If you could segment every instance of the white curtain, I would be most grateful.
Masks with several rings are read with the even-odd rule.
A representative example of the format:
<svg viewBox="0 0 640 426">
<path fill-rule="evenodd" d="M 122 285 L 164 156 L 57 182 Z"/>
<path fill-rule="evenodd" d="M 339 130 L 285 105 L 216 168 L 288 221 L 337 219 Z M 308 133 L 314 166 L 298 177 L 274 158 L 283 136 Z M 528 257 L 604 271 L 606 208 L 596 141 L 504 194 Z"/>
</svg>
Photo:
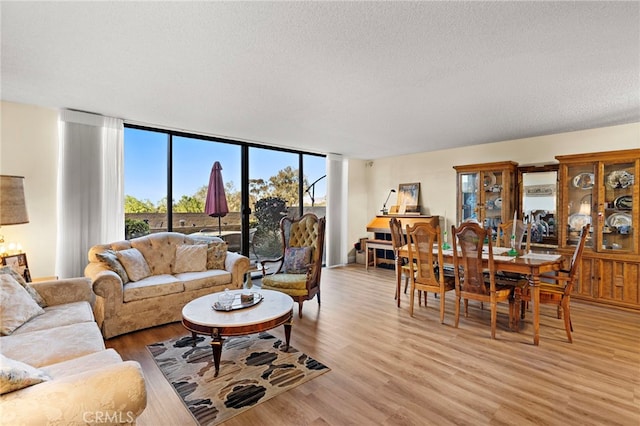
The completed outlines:
<svg viewBox="0 0 640 426">
<path fill-rule="evenodd" d="M 120 240 L 124 239 L 124 190 L 123 177 L 124 133 L 122 120 L 77 111 L 61 110 L 59 118 L 59 143 L 57 235 L 56 275 L 61 278 L 83 276 L 90 247 L 97 244 Z"/>
<path fill-rule="evenodd" d="M 326 244 L 326 267 L 348 264 L 348 244 L 347 240 L 348 236 L 347 228 L 348 224 L 346 219 L 348 216 L 346 198 L 348 187 L 346 179 L 347 173 L 347 163 L 340 154 L 327 154 L 326 159 L 327 181 L 327 219 L 325 244 Z"/>
</svg>

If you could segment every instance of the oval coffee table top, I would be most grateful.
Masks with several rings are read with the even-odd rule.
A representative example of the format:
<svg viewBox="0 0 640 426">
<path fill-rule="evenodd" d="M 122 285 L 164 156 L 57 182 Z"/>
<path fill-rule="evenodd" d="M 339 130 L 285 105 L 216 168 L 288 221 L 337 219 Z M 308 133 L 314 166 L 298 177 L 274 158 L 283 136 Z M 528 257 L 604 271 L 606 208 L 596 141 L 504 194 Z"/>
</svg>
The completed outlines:
<svg viewBox="0 0 640 426">
<path fill-rule="evenodd" d="M 182 310 L 182 317 L 189 322 L 207 327 L 238 327 L 263 323 L 277 319 L 292 311 L 293 307 L 293 299 L 288 295 L 277 291 L 265 290 L 252 290 L 240 289 L 238 290 L 228 290 L 234 295 L 250 292 L 255 293 L 259 293 L 264 298 L 261 302 L 253 306 L 241 309 L 229 311 L 216 311 L 212 306 L 224 292 L 218 292 L 200 297 L 186 304 Z"/>
</svg>

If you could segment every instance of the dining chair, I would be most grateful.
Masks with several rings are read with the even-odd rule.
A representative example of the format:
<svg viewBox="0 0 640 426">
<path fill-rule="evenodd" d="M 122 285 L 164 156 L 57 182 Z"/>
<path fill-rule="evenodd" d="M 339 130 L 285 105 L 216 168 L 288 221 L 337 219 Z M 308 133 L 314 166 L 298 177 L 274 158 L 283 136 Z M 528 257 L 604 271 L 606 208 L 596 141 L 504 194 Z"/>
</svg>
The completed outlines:
<svg viewBox="0 0 640 426">
<path fill-rule="evenodd" d="M 522 245 L 524 240 L 525 244 L 524 250 L 526 254 L 530 251 L 531 237 L 531 229 L 532 225 L 531 222 L 525 224 L 522 220 L 516 219 L 515 238 L 516 245 L 515 247 L 519 252 L 523 249 Z M 498 234 L 496 240 L 496 247 L 511 247 L 511 235 L 513 231 L 513 220 L 510 220 L 498 225 Z"/>
<path fill-rule="evenodd" d="M 396 268 L 401 264 L 401 273 L 405 278 L 405 282 L 404 293 L 406 294 L 408 287 L 410 276 L 414 274 L 416 268 L 409 262 L 405 262 L 405 259 L 399 258 L 399 251 L 406 243 L 406 239 L 403 233 L 402 225 L 400 220 L 394 217 L 392 217 L 389 222 L 390 234 L 391 232 L 392 247 L 394 254 L 395 262 L 394 264 Z M 395 300 L 399 297 L 396 289 Z M 398 272 L 396 269 L 396 275 Z"/>
<path fill-rule="evenodd" d="M 455 278 L 451 276 L 445 276 L 440 226 L 433 227 L 430 223 L 417 223 L 413 226 L 407 225 L 406 229 L 408 246 L 409 264 L 415 266 L 415 271 L 410 277 L 411 284 L 410 293 L 410 315 L 413 316 L 415 290 L 423 291 L 425 295 L 430 291 L 440 296 L 440 322 L 444 324 L 445 302 L 445 292 L 455 289 Z M 428 300 L 425 296 L 425 307 Z M 438 249 L 434 256 L 434 248 Z"/>
<path fill-rule="evenodd" d="M 497 303 L 502 302 L 509 302 L 509 325 L 516 323 L 516 314 L 515 301 L 513 297 L 513 286 L 497 285 L 495 277 L 496 268 L 493 257 L 493 251 L 491 239 L 491 230 L 482 228 L 478 223 L 470 222 L 464 222 L 457 228 L 452 224 L 454 271 L 456 296 L 457 300 L 455 318 L 455 327 L 458 328 L 461 298 L 464 300 L 465 317 L 468 317 L 468 299 L 489 303 L 491 307 L 491 338 L 495 339 L 497 316 Z M 483 244 L 486 239 L 487 254 L 486 268 L 488 274 L 484 273 L 485 268 L 483 258 Z"/>
<path fill-rule="evenodd" d="M 280 231 L 283 245 L 281 257 L 273 259 L 264 259 L 260 261 L 263 275 L 261 289 L 279 291 L 289 295 L 299 304 L 299 317 L 302 317 L 302 306 L 304 301 L 311 300 L 315 295 L 320 306 L 320 285 L 323 257 L 326 217 L 319 217 L 312 213 L 307 213 L 296 219 L 284 217 L 280 220 Z M 276 271 L 271 274 L 267 273 L 269 263 L 278 264 Z"/>
<path fill-rule="evenodd" d="M 557 315 L 559 320 L 564 315 L 564 322 L 567 336 L 569 343 L 572 343 L 572 337 L 571 333 L 573 330 L 570 312 L 570 296 L 574 285 L 578 277 L 578 270 L 581 263 L 582 255 L 587 238 L 589 234 L 590 224 L 587 224 L 582 227 L 580 237 L 570 261 L 568 270 L 564 269 L 559 271 L 557 275 L 542 275 L 540 286 L 540 304 L 552 304 L 557 306 Z M 532 296 L 529 286 L 525 286 L 522 290 L 521 298 L 523 303 L 520 316 L 523 320 L 525 316 L 525 311 L 524 306 L 525 302 L 531 302 Z"/>
<path fill-rule="evenodd" d="M 531 222 L 525 224 L 522 220 L 517 219 L 515 230 L 515 248 L 519 253 L 523 253 L 523 240 L 525 244 L 524 253 L 530 253 L 531 235 L 531 230 L 532 226 Z M 497 271 L 496 276 L 499 284 L 503 284 L 514 285 L 520 287 L 528 284 L 528 275 L 521 274 L 510 272 Z M 511 235 L 513 232 L 513 219 L 498 225 L 498 234 L 496 240 L 496 247 L 511 247 Z"/>
</svg>

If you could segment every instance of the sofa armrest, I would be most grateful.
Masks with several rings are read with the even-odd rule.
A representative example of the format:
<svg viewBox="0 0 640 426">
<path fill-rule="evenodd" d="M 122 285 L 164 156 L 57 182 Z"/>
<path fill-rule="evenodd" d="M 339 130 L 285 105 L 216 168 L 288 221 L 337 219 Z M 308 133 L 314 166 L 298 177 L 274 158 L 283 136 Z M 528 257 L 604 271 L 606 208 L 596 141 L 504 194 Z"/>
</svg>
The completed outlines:
<svg viewBox="0 0 640 426">
<path fill-rule="evenodd" d="M 48 306 L 52 306 L 81 301 L 87 301 L 93 306 L 95 299 L 95 294 L 93 293 L 90 279 L 82 277 L 74 278 L 35 282 L 30 284 L 40 295 L 45 301 Z"/>
<path fill-rule="evenodd" d="M 250 267 L 250 263 L 249 258 L 245 256 L 238 253 L 232 252 L 228 252 L 225 261 L 225 270 L 232 273 L 232 287 L 237 288 L 241 288 L 244 283 L 244 278 Z"/>
<path fill-rule="evenodd" d="M 144 377 L 140 365 L 134 361 L 126 361 L 73 375 L 55 379 L 25 388 L 2 396 L 0 400 L 0 412 L 2 412 L 2 424 L 134 424 L 136 419 L 145 409 L 147 402 L 147 396 Z"/>
<path fill-rule="evenodd" d="M 94 310 L 94 314 L 100 326 L 105 318 L 110 318 L 116 315 L 124 301 L 124 285 L 119 275 L 99 263 L 91 262 L 85 269 L 85 276 L 91 279 L 93 291 L 98 297 Z"/>
</svg>

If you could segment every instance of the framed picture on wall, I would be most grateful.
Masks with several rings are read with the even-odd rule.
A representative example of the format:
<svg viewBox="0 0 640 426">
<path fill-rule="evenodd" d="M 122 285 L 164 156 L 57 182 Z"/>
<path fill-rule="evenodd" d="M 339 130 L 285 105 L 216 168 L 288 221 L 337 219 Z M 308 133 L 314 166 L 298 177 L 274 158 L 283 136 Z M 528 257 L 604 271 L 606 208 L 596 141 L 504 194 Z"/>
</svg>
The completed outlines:
<svg viewBox="0 0 640 426">
<path fill-rule="evenodd" d="M 24 278 L 26 282 L 31 282 L 31 277 L 29 272 L 27 258 L 25 253 L 18 253 L 20 254 L 8 255 L 2 257 L 2 265 L 9 266 L 18 273 Z"/>
<path fill-rule="evenodd" d="M 398 213 L 416 212 L 420 212 L 420 207 L 418 203 L 420 191 L 420 182 L 416 183 L 403 183 L 399 185 L 398 196 L 397 201 L 398 209 Z"/>
</svg>

